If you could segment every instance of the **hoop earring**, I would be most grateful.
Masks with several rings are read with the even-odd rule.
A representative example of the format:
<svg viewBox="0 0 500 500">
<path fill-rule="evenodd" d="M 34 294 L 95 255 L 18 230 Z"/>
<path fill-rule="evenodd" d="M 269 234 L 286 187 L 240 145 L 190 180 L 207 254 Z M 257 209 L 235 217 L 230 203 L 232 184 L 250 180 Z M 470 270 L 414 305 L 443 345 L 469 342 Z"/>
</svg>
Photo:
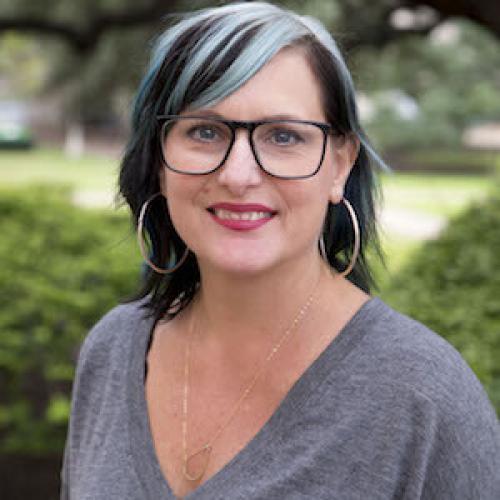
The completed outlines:
<svg viewBox="0 0 500 500">
<path fill-rule="evenodd" d="M 147 209 L 151 201 L 162 193 L 158 192 L 146 200 L 141 207 L 139 214 L 137 229 L 137 236 L 140 252 L 146 264 L 152 269 L 158 273 L 163 274 L 170 274 L 174 272 L 179 268 L 180 268 L 187 258 L 189 253 L 189 249 L 187 245 L 184 253 L 179 261 L 172 267 L 163 269 L 157 266 L 149 259 L 143 236 L 144 232 L 144 220 Z"/>
<path fill-rule="evenodd" d="M 326 248 L 324 239 L 324 235 L 323 232 L 322 232 L 319 239 L 319 248 L 320 254 L 324 261 L 328 263 L 328 257 L 326 252 Z"/>
<path fill-rule="evenodd" d="M 354 236 L 354 246 L 352 255 L 348 265 L 343 271 L 338 273 L 341 276 L 345 277 L 352 272 L 358 258 L 360 250 L 360 232 L 358 219 L 354 210 L 351 204 L 347 199 L 343 197 L 341 201 L 343 202 L 349 214 L 353 228 Z M 328 260 L 323 233 L 322 233 L 319 240 L 319 247 L 320 253 L 323 259 L 328 263 Z"/>
</svg>

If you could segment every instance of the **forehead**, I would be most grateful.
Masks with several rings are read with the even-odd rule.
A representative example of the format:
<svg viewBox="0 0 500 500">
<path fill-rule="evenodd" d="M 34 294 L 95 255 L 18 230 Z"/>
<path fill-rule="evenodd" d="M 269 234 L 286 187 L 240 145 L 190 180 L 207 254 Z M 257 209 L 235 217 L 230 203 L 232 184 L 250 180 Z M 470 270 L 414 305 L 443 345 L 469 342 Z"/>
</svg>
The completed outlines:
<svg viewBox="0 0 500 500">
<path fill-rule="evenodd" d="M 301 119 L 324 121 L 325 117 L 321 95 L 320 85 L 307 60 L 307 54 L 303 48 L 295 47 L 289 47 L 281 50 L 251 78 L 238 89 L 215 105 L 204 108 L 231 119 L 255 120 L 275 116 L 287 115 Z"/>
</svg>

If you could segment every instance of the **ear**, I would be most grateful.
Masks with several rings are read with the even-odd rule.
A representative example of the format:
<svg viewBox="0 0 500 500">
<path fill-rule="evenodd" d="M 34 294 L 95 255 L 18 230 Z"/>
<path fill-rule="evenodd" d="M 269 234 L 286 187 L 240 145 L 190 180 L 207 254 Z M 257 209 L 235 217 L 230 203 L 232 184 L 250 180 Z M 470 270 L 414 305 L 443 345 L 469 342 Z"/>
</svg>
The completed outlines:
<svg viewBox="0 0 500 500">
<path fill-rule="evenodd" d="M 329 198 L 332 204 L 336 204 L 340 203 L 343 197 L 345 185 L 350 173 L 359 153 L 360 141 L 353 133 L 342 137 L 333 137 L 331 142 L 333 151 L 334 166 L 335 172 Z"/>
</svg>

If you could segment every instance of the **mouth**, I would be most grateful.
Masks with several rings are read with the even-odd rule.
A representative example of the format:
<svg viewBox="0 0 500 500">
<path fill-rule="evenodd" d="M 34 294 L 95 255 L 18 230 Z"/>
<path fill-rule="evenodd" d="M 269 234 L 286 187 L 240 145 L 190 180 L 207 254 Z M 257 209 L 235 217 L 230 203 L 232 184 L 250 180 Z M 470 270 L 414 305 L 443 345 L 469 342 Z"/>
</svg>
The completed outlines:
<svg viewBox="0 0 500 500">
<path fill-rule="evenodd" d="M 218 203 L 206 208 L 216 222 L 230 229 L 241 230 L 249 230 L 258 228 L 272 219 L 278 213 L 269 207 L 259 204 L 242 204 Z"/>
<path fill-rule="evenodd" d="M 236 212 L 224 209 L 209 208 L 208 211 L 216 217 L 220 219 L 227 220 L 257 221 L 263 219 L 270 219 L 274 215 L 273 212 L 261 211 L 256 211 Z"/>
</svg>

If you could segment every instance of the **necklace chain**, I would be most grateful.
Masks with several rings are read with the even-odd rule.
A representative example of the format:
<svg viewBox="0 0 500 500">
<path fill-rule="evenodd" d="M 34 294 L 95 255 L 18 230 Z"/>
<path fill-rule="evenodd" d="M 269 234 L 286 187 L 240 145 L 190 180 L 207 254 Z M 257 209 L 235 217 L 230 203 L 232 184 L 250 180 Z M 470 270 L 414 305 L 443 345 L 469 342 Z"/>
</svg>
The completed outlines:
<svg viewBox="0 0 500 500">
<path fill-rule="evenodd" d="M 233 419 L 239 410 L 243 402 L 249 395 L 264 372 L 268 364 L 274 357 L 291 334 L 302 321 L 314 301 L 319 282 L 319 278 L 312 292 L 282 336 L 278 341 L 271 349 L 268 354 L 235 404 L 227 417 L 219 427 L 213 436 L 203 446 L 193 453 L 188 455 L 187 450 L 187 426 L 190 370 L 191 342 L 193 335 L 193 328 L 191 328 L 190 337 L 186 344 L 184 370 L 184 385 L 182 411 L 183 409 L 182 430 L 183 460 L 183 474 L 186 479 L 193 482 L 200 480 L 206 472 L 214 443 Z M 200 455 L 204 455 L 204 465 L 199 473 L 194 475 L 189 472 L 189 464 L 192 459 Z"/>
</svg>

